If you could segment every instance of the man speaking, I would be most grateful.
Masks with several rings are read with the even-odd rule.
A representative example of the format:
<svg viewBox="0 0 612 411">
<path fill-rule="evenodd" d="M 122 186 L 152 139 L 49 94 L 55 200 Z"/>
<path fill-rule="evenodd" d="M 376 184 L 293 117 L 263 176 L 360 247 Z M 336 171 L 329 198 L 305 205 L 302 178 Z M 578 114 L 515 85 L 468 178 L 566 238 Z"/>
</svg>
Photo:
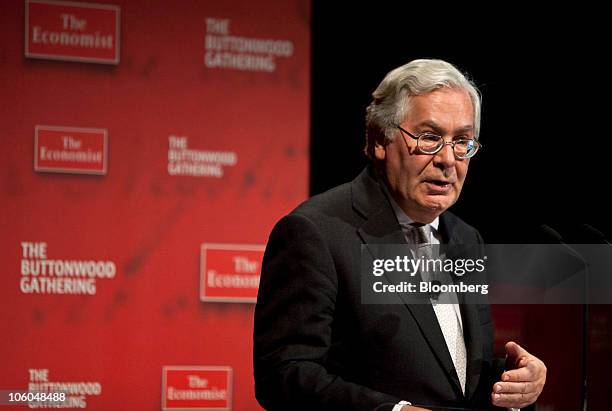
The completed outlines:
<svg viewBox="0 0 612 411">
<path fill-rule="evenodd" d="M 545 384 L 546 368 L 542 362 L 514 342 L 506 343 L 507 369 L 500 375 L 494 371 L 492 354 L 493 332 L 489 306 L 472 304 L 361 304 L 360 271 L 361 246 L 371 244 L 482 244 L 479 232 L 446 210 L 458 200 L 472 158 L 479 151 L 480 96 L 474 85 L 452 65 L 440 60 L 415 60 L 389 72 L 375 91 L 366 116 L 366 152 L 370 165 L 353 181 L 311 198 L 279 221 L 271 233 L 264 257 L 254 324 L 254 365 L 256 398 L 267 410 L 372 410 L 405 411 L 428 407 L 459 407 L 469 409 L 489 409 L 495 407 L 519 408 L 534 403 Z"/>
</svg>

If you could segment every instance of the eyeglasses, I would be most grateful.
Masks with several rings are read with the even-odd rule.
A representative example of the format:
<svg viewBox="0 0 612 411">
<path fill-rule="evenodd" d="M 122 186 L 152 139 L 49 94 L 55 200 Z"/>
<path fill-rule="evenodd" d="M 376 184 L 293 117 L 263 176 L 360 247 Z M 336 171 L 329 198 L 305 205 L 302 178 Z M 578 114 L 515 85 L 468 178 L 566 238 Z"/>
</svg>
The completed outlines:
<svg viewBox="0 0 612 411">
<path fill-rule="evenodd" d="M 403 128 L 399 125 L 395 125 L 402 133 L 406 134 L 417 141 L 417 147 L 422 153 L 432 155 L 438 153 L 446 145 L 451 145 L 456 158 L 461 159 L 467 159 L 474 156 L 482 146 L 480 142 L 474 138 L 459 138 L 449 142 L 444 141 L 443 137 L 435 134 L 426 132 L 417 136 L 414 135 Z M 407 146 L 407 143 L 405 139 L 404 140 Z"/>
</svg>

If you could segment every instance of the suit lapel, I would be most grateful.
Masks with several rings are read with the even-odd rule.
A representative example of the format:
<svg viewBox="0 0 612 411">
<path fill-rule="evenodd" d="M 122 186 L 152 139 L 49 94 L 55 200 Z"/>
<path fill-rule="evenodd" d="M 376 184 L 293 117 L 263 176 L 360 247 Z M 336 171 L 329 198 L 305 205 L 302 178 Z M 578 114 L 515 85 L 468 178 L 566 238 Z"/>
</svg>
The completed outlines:
<svg viewBox="0 0 612 411">
<path fill-rule="evenodd" d="M 463 324 L 464 338 L 467 350 L 466 389 L 466 397 L 471 398 L 477 388 L 480 377 L 480 373 L 482 368 L 483 354 L 482 350 L 483 338 L 480 326 L 480 321 L 478 317 L 477 304 L 462 304 L 461 308 Z"/>
<path fill-rule="evenodd" d="M 369 249 L 375 259 L 377 253 L 374 247 L 369 245 L 386 244 L 407 244 L 405 237 L 389 202 L 381 188 L 373 175 L 373 170 L 367 168 L 352 182 L 352 197 L 354 209 L 367 219 L 357 230 L 358 234 Z M 459 380 L 436 316 L 430 304 L 411 304 L 406 300 L 404 295 L 400 293 L 399 296 L 417 323 L 423 335 L 447 376 L 452 383 L 457 394 L 463 396 Z M 391 283 L 398 283 L 402 281 L 401 274 L 397 273 L 384 274 Z"/>
</svg>

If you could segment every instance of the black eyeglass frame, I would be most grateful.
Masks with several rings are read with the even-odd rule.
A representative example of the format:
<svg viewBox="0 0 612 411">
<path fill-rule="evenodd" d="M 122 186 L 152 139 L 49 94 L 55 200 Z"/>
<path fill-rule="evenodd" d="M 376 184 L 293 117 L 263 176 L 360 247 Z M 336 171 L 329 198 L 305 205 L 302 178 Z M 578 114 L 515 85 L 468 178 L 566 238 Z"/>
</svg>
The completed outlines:
<svg viewBox="0 0 612 411">
<path fill-rule="evenodd" d="M 426 133 L 416 136 L 406 130 L 398 124 L 396 126 L 402 133 L 406 134 L 417 141 L 417 146 L 421 152 L 425 154 L 434 155 L 441 151 L 446 145 L 450 145 L 456 158 L 461 159 L 468 159 L 474 157 L 477 153 L 484 146 L 475 138 L 467 138 L 462 140 L 472 141 L 475 145 L 477 147 L 473 150 L 471 155 L 463 157 L 458 155 L 455 150 L 455 146 L 458 140 L 448 142 L 444 140 L 441 136 L 431 133 Z M 420 138 L 425 135 L 433 135 L 441 138 L 442 144 L 435 151 L 431 152 L 424 151 L 419 144 Z M 409 147 L 404 137 L 405 144 L 409 150 Z"/>
</svg>

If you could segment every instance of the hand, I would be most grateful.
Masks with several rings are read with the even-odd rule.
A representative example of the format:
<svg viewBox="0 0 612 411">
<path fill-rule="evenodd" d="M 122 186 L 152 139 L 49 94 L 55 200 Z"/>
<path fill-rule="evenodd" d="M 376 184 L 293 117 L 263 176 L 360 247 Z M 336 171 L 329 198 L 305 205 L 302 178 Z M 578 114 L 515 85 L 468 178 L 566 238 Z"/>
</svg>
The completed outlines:
<svg viewBox="0 0 612 411">
<path fill-rule="evenodd" d="M 513 408 L 523 408 L 535 402 L 541 393 L 545 384 L 547 370 L 545 364 L 539 359 L 514 342 L 508 342 L 505 346 L 507 357 L 506 365 L 509 369 L 502 374 L 502 381 L 496 382 L 493 386 L 493 391 L 491 395 L 493 405 L 500 407 Z"/>
<path fill-rule="evenodd" d="M 430 410 L 423 408 L 418 407 L 409 405 L 404 405 L 401 409 L 401 411 L 430 411 Z"/>
</svg>

